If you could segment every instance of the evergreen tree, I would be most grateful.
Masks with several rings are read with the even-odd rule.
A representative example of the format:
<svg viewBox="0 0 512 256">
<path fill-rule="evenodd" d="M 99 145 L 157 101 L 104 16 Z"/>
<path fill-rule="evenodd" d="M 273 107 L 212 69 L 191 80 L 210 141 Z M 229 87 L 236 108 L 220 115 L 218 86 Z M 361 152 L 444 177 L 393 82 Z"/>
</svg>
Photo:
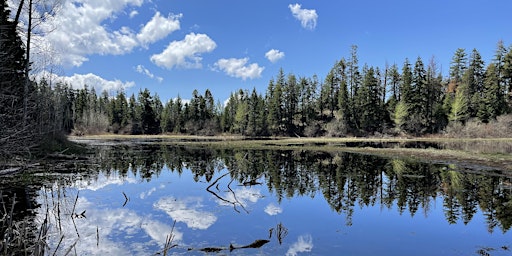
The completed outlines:
<svg viewBox="0 0 512 256">
<path fill-rule="evenodd" d="M 402 69 L 402 73 L 400 87 L 400 100 L 397 104 L 393 113 L 393 120 L 398 131 L 407 131 L 410 118 L 410 116 L 413 110 L 414 96 L 412 86 L 413 75 L 411 70 L 411 66 L 408 59 L 406 58 L 403 65 Z"/>
<path fill-rule="evenodd" d="M 239 100 L 237 105 L 236 112 L 234 118 L 233 131 L 238 134 L 247 135 L 248 122 L 249 106 L 248 107 L 247 93 L 240 89 L 237 96 L 238 100 Z"/>
<path fill-rule="evenodd" d="M 169 100 L 164 106 L 161 116 L 160 128 L 163 134 L 164 133 L 172 132 L 175 125 L 173 120 L 172 117 L 173 106 L 174 104 L 173 100 Z"/>
<path fill-rule="evenodd" d="M 411 125 L 410 127 L 412 132 L 419 134 L 426 132 L 428 128 L 428 115 L 429 117 L 428 109 L 429 99 L 427 81 L 427 76 L 425 68 L 422 60 L 419 56 L 415 63 L 415 67 L 413 71 L 413 101 L 411 105 L 413 111 L 412 116 Z"/>
<path fill-rule="evenodd" d="M 370 67 L 364 74 L 364 78 L 359 95 L 360 97 L 360 112 L 361 128 L 363 132 L 368 133 L 372 133 L 377 131 L 381 131 L 383 118 L 381 95 L 381 93 L 377 76 L 373 67 Z"/>
<path fill-rule="evenodd" d="M 284 105 L 283 110 L 284 114 L 283 119 L 283 123 L 285 130 L 286 135 L 295 135 L 295 127 L 294 123 L 295 115 L 298 111 L 298 107 L 299 95 L 297 80 L 294 74 L 289 74 L 283 90 Z"/>
<path fill-rule="evenodd" d="M 466 83 L 462 83 L 457 89 L 455 96 L 455 98 L 451 108 L 451 111 L 449 116 L 449 120 L 453 122 L 460 122 L 464 123 L 469 117 L 469 92 L 468 84 Z M 465 76 L 468 76 L 469 72 L 465 72 Z"/>
<path fill-rule="evenodd" d="M 433 133 L 438 132 L 445 128 L 448 122 L 447 116 L 443 109 L 443 104 L 442 100 L 443 92 L 443 79 L 441 73 L 438 73 L 437 63 L 434 58 L 431 58 L 427 70 L 427 98 L 428 96 L 427 114 L 428 132 Z"/>
<path fill-rule="evenodd" d="M 238 108 L 238 100 L 236 94 L 232 93 L 231 93 L 227 103 L 222 114 L 221 123 L 221 130 L 224 132 L 233 132 L 233 126 L 237 108 Z"/>
<path fill-rule="evenodd" d="M 501 89 L 499 82 L 499 74 L 498 69 L 495 63 L 492 63 L 488 65 L 485 75 L 484 88 L 483 95 L 478 112 L 478 116 L 483 122 L 487 122 L 495 118 L 504 112 L 506 105 Z"/>
<path fill-rule="evenodd" d="M 506 99 L 508 103 L 508 111 L 512 110 L 512 46 L 510 46 L 507 53 L 504 58 L 503 71 L 503 77 L 505 89 Z"/>
<path fill-rule="evenodd" d="M 464 48 L 458 48 L 453 56 L 450 68 L 450 80 L 454 83 L 456 88 L 461 81 L 462 81 L 462 77 L 464 73 L 467 68 L 467 55 Z"/>
<path fill-rule="evenodd" d="M 282 135 L 284 131 L 284 127 L 282 121 L 284 117 L 284 109 L 283 100 L 284 102 L 283 88 L 285 85 L 284 70 L 280 69 L 277 81 L 275 83 L 272 79 L 270 82 L 267 91 L 266 100 L 268 104 L 268 114 L 267 123 L 269 127 L 269 132 L 273 135 Z"/>
<path fill-rule="evenodd" d="M 155 110 L 155 106 L 153 98 L 150 94 L 149 90 L 147 88 L 143 90 L 145 91 L 140 91 L 138 96 L 139 110 L 140 115 L 141 129 L 143 134 L 158 134 L 160 126 L 156 111 Z"/>
<path fill-rule="evenodd" d="M 345 68 L 346 70 L 345 60 L 342 59 L 337 65 L 337 69 L 339 74 L 339 80 L 338 105 L 339 117 L 340 127 L 344 127 L 344 131 L 340 131 L 343 133 L 347 133 L 347 132 L 355 129 L 353 124 L 351 122 L 350 117 L 351 103 L 349 96 L 348 87 L 346 77 Z"/>
<path fill-rule="evenodd" d="M 172 106 L 170 120 L 174 125 L 172 131 L 175 133 L 181 133 L 183 130 L 184 125 L 185 115 L 183 108 L 184 107 L 182 101 L 181 97 L 178 95 Z"/>
</svg>

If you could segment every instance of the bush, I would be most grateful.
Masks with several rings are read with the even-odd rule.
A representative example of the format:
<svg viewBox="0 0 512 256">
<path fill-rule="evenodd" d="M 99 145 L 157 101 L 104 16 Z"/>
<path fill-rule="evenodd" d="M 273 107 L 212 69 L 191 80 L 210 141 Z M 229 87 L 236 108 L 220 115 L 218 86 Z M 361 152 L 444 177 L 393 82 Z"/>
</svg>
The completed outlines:
<svg viewBox="0 0 512 256">
<path fill-rule="evenodd" d="M 499 138 L 512 137 L 512 114 L 507 115 L 498 116 L 496 120 L 493 120 L 488 123 L 484 123 L 476 119 L 470 119 L 465 125 L 460 122 L 451 122 L 446 128 L 444 132 L 448 137 L 461 138 Z"/>
</svg>

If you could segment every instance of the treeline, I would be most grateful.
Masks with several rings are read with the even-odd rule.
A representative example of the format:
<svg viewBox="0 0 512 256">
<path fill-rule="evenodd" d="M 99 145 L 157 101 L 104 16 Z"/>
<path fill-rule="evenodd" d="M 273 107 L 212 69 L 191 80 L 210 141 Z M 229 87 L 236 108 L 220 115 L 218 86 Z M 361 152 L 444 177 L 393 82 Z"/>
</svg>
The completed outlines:
<svg viewBox="0 0 512 256">
<path fill-rule="evenodd" d="M 29 152 L 52 134 L 69 133 L 78 135 L 104 133 L 137 134 L 152 134 L 169 133 L 202 135 L 235 134 L 247 136 L 365 136 L 383 134 L 395 135 L 400 134 L 422 135 L 442 132 L 452 127 L 459 129 L 469 122 L 478 124 L 465 127 L 478 127 L 485 123 L 484 131 L 489 127 L 512 127 L 512 117 L 505 118 L 505 125 L 500 124 L 500 116 L 510 113 L 512 106 L 512 47 L 506 48 L 501 40 L 497 45 L 494 57 L 487 66 L 476 49 L 469 54 L 463 49 L 458 49 L 453 56 L 448 77 L 443 77 L 433 58 L 426 64 L 419 56 L 413 63 L 407 58 L 401 66 L 395 64 L 382 68 L 359 64 L 356 45 L 352 47 L 348 57 L 335 62 L 322 82 L 316 77 L 303 77 L 281 70 L 269 83 L 265 92 L 241 89 L 232 93 L 225 104 L 215 101 L 211 91 L 207 90 L 202 94 L 195 89 L 189 101 L 178 97 L 163 103 L 157 94 L 146 89 L 129 96 L 121 91 L 112 96 L 81 84 L 67 84 L 43 79 L 37 82 L 30 79 L 30 63 L 27 50 L 17 31 L 17 22 L 11 21 L 5 0 L 0 2 L 0 150 L 1 155 Z"/>
<path fill-rule="evenodd" d="M 207 90 L 202 94 L 195 89 L 189 102 L 179 97 L 163 103 L 157 94 L 152 94 L 146 89 L 128 97 L 123 91 L 112 97 L 106 91 L 100 95 L 85 85 L 84 89 L 74 90 L 68 85 L 58 83 L 51 88 L 45 80 L 39 83 L 38 90 L 55 95 L 46 98 L 56 99 L 58 113 L 54 113 L 64 130 L 78 135 L 99 133 L 146 134 L 173 133 L 203 135 L 213 135 L 225 133 L 249 136 L 332 136 L 389 134 L 394 135 L 402 133 L 416 135 L 441 132 L 450 124 L 462 125 L 471 120 L 481 123 L 492 123 L 500 115 L 508 114 L 512 108 L 512 48 L 507 49 L 499 41 L 493 61 L 486 66 L 476 48 L 468 55 L 464 49 L 458 49 L 452 58 L 449 78 L 443 78 L 433 58 L 426 65 L 419 56 L 413 64 L 407 58 L 401 67 L 396 64 L 382 68 L 365 65 L 359 67 L 357 47 L 353 45 L 349 58 L 343 58 L 335 63 L 322 82 L 316 77 L 299 77 L 293 74 L 287 74 L 281 69 L 277 76 L 269 82 L 266 92 L 262 94 L 254 89 L 250 91 L 241 89 L 232 93 L 226 104 L 216 103 L 211 91 Z"/>
</svg>

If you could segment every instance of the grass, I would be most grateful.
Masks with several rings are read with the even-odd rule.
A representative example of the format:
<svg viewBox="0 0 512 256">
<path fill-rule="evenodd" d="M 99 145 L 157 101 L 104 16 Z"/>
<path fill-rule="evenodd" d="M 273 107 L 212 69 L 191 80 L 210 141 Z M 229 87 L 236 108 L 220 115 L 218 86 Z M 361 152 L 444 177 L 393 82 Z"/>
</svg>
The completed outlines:
<svg viewBox="0 0 512 256">
<path fill-rule="evenodd" d="M 512 148 L 512 138 L 463 138 L 429 137 L 410 138 L 406 137 L 375 137 L 371 138 L 351 137 L 340 138 L 322 137 L 308 138 L 272 137 L 255 139 L 241 136 L 200 136 L 178 135 L 120 135 L 106 134 L 100 135 L 77 137 L 70 137 L 70 140 L 78 142 L 89 140 L 154 140 L 166 144 L 222 148 L 261 149 L 281 149 L 304 150 L 339 151 L 369 154 L 390 157 L 412 158 L 423 161 L 440 162 L 455 162 L 472 165 L 485 166 L 512 171 L 512 154 L 503 150 L 503 147 L 496 147 L 492 145 L 504 144 L 506 148 Z M 425 148 L 404 148 L 399 145 L 413 142 L 433 143 L 442 145 L 444 149 Z M 348 147 L 345 143 L 391 143 L 395 146 L 380 148 L 368 146 L 362 147 Z M 485 150 L 479 150 L 479 145 L 486 145 Z M 467 145 L 465 150 L 461 145 Z"/>
</svg>

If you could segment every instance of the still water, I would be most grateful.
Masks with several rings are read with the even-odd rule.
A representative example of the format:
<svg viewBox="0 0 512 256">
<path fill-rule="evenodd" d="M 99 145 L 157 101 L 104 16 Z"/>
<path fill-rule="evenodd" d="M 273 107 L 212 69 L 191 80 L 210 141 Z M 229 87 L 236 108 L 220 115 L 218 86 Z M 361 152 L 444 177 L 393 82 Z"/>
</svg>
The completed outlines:
<svg viewBox="0 0 512 256">
<path fill-rule="evenodd" d="M 342 152 L 269 150 L 214 149 L 145 143 L 132 144 L 94 144 L 95 152 L 88 161 L 53 163 L 69 169 L 67 173 L 56 175 L 40 174 L 46 180 L 37 191 L 35 200 L 39 205 L 33 218 L 35 223 L 49 223 L 46 238 L 48 255 L 136 255 L 449 255 L 512 255 L 512 180 L 510 173 L 450 164 L 436 164 Z"/>
</svg>

